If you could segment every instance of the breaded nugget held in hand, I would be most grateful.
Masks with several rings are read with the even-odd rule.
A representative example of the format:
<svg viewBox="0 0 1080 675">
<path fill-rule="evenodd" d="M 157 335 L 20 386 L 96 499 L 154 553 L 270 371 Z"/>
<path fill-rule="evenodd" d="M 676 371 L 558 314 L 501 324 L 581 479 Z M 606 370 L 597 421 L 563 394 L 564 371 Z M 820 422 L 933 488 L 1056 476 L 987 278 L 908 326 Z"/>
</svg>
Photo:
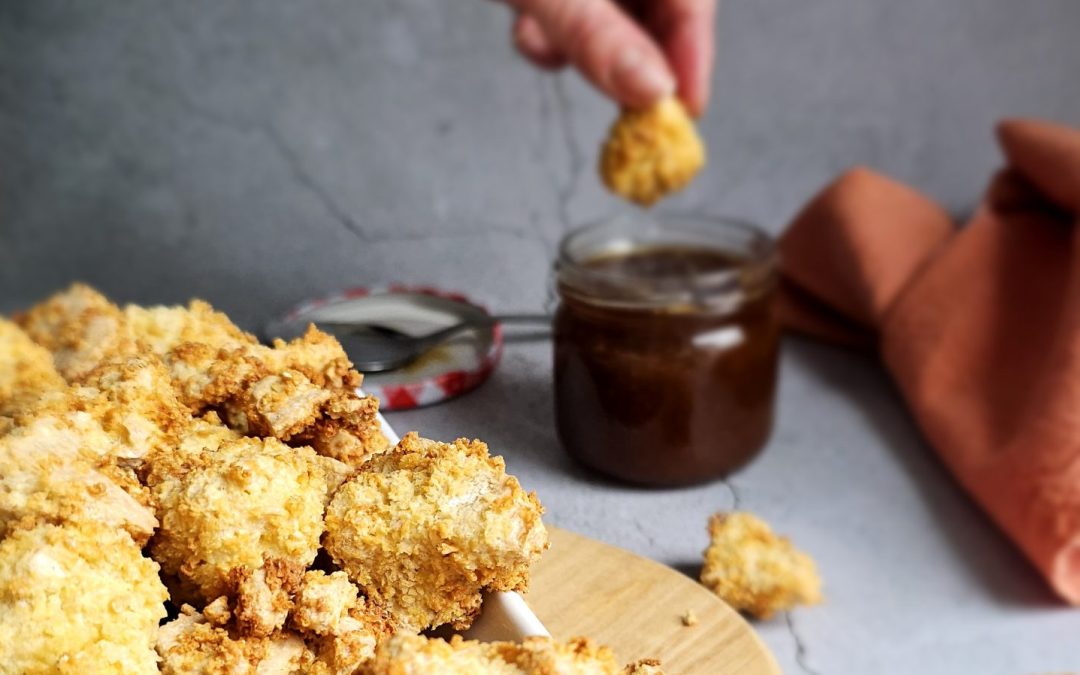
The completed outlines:
<svg viewBox="0 0 1080 675">
<path fill-rule="evenodd" d="M 808 555 L 794 548 L 786 537 L 777 536 L 766 523 L 746 512 L 712 515 L 708 527 L 712 542 L 705 552 L 705 562 L 701 575 L 701 582 L 734 608 L 761 619 L 769 619 L 775 612 L 788 610 L 799 604 L 815 604 L 821 600 L 821 581 L 814 562 Z"/>
<path fill-rule="evenodd" d="M 540 518 L 542 510 L 534 495 L 523 491 L 515 477 L 507 475 L 502 457 L 489 457 L 486 445 L 478 441 L 457 440 L 452 445 L 427 440 L 410 432 L 395 449 L 374 458 L 338 490 L 327 509 L 324 548 L 374 602 L 385 607 L 400 629 L 415 631 L 448 623 L 459 629 L 469 626 L 479 609 L 482 590 L 521 590 L 526 588 L 530 566 L 547 546 L 547 535 Z"/>
<path fill-rule="evenodd" d="M 692 120 L 677 98 L 668 97 L 643 110 L 624 110 L 614 124 L 601 151 L 600 174 L 606 186 L 614 192 L 642 206 L 649 206 L 667 194 L 684 188 L 705 165 L 705 148 Z"/>
<path fill-rule="evenodd" d="M 167 470 L 159 474 L 155 465 L 147 479 L 159 506 L 160 528 L 151 543 L 151 554 L 165 572 L 196 588 L 202 600 L 211 601 L 233 589 L 230 577 L 234 568 L 262 569 L 267 558 L 304 569 L 314 561 L 323 529 L 323 510 L 329 493 L 324 460 L 308 448 L 292 448 L 274 439 L 241 438 L 222 441 L 217 450 L 191 453 L 182 464 L 166 464 Z"/>
<path fill-rule="evenodd" d="M 142 555 L 139 548 L 126 533 L 98 524 L 82 523 L 59 526 L 43 524 L 31 529 L 18 529 L 0 543 L 0 671 L 7 673 L 157 673 L 157 664 L 153 644 L 159 621 L 165 617 L 166 590 L 158 577 L 158 565 Z"/>
</svg>

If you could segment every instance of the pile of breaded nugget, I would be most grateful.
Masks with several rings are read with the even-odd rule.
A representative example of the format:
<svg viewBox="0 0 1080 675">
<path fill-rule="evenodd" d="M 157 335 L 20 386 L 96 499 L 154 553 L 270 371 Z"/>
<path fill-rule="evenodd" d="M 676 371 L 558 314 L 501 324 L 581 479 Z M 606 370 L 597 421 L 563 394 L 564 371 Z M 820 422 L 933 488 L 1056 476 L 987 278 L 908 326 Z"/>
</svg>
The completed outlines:
<svg viewBox="0 0 1080 675">
<path fill-rule="evenodd" d="M 479 441 L 433 442 L 412 433 L 392 448 L 380 429 L 376 400 L 356 393 L 361 379 L 335 339 L 311 327 L 300 339 L 265 346 L 200 300 L 183 307 L 118 307 L 88 286 L 75 285 L 11 320 L 0 321 L 0 672 L 165 673 L 659 673 L 652 662 L 618 668 L 611 651 L 579 639 L 566 643 L 534 638 L 519 644 L 430 639 L 420 633 L 436 626 L 468 627 L 480 609 L 481 591 L 524 590 L 531 566 L 548 544 L 539 504 Z"/>
</svg>

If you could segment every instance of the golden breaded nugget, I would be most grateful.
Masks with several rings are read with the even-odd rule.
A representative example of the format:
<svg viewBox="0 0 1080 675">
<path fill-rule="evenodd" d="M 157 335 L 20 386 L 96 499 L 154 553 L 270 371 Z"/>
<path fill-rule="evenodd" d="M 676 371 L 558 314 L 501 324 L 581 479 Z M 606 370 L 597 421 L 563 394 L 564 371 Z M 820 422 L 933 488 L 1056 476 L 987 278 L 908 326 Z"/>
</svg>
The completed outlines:
<svg viewBox="0 0 1080 675">
<path fill-rule="evenodd" d="M 701 575 L 701 582 L 734 608 L 762 619 L 770 618 L 775 612 L 787 610 L 799 604 L 815 604 L 821 600 L 821 583 L 814 561 L 806 554 L 794 548 L 786 537 L 777 536 L 765 522 L 746 512 L 735 512 L 728 514 L 715 514 L 710 520 L 708 528 L 712 542 L 705 552 L 705 562 Z"/>
<path fill-rule="evenodd" d="M 692 120 L 681 103 L 676 98 L 668 97 L 644 110 L 624 110 L 614 124 L 601 151 L 600 164 L 600 176 L 610 190 L 642 206 L 649 206 L 668 193 L 679 190 L 687 185 L 705 164 L 705 148 Z"/>
<path fill-rule="evenodd" d="M 206 602 L 231 592 L 230 573 L 235 568 L 261 569 L 266 559 L 274 559 L 306 568 L 315 558 L 323 528 L 323 510 L 329 493 L 326 473 L 322 459 L 309 448 L 292 448 L 274 439 L 242 438 L 223 442 L 214 450 L 193 453 L 171 472 L 150 475 L 152 493 L 158 502 L 161 525 L 151 545 L 150 555 L 161 564 L 164 571 L 194 585 Z"/>
<path fill-rule="evenodd" d="M 153 645 L 159 621 L 165 617 L 166 590 L 158 576 L 158 564 L 142 556 L 140 549 L 125 532 L 97 523 L 84 522 L 60 525 L 41 524 L 31 529 L 17 529 L 0 543 L 0 673 L 150 673 L 158 671 Z"/>
<path fill-rule="evenodd" d="M 452 444 L 438 443 L 409 433 L 394 450 L 377 456 L 338 489 L 327 509 L 324 547 L 334 560 L 369 597 L 386 608 L 400 628 L 415 631 L 448 623 L 458 628 L 468 627 L 479 610 L 482 590 L 519 590 L 526 586 L 530 567 L 547 545 L 547 534 L 540 518 L 542 510 L 534 495 L 523 490 L 515 477 L 506 474 L 502 457 L 491 457 L 484 443 L 459 439 Z"/>
</svg>

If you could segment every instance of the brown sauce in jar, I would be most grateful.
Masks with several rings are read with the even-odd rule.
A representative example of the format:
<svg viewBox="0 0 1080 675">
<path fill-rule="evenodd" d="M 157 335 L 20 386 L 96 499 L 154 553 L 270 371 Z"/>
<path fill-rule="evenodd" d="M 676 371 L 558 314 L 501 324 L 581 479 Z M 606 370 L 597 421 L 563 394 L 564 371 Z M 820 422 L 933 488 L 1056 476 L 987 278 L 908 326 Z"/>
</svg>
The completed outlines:
<svg viewBox="0 0 1080 675">
<path fill-rule="evenodd" d="M 560 281 L 561 303 L 555 319 L 555 385 L 558 434 L 566 450 L 582 463 L 617 478 L 636 483 L 656 485 L 690 484 L 725 475 L 749 462 L 767 441 L 772 425 L 779 338 L 779 330 L 773 302 L 775 278 L 749 286 L 739 275 L 747 261 L 738 255 L 717 249 L 657 246 L 591 258 L 579 263 L 581 271 L 599 281 L 586 290 Z M 608 302 L 612 285 L 618 278 L 624 291 L 628 280 L 637 280 L 655 289 L 668 284 L 688 288 L 687 301 L 671 304 Z M 694 281 L 719 273 L 731 276 L 723 304 L 716 305 L 708 287 L 696 290 Z"/>
</svg>

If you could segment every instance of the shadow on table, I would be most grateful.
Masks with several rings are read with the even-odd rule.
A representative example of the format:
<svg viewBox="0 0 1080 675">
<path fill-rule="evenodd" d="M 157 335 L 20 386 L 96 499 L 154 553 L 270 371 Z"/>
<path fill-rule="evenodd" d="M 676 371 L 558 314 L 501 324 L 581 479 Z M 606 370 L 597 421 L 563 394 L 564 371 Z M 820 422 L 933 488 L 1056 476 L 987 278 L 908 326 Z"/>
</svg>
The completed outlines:
<svg viewBox="0 0 1080 675">
<path fill-rule="evenodd" d="M 909 413 L 897 414 L 896 408 L 907 409 L 900 394 L 883 368 L 877 367 L 876 374 L 888 396 L 877 400 L 852 397 L 853 403 L 879 434 L 883 444 L 898 458 L 941 528 L 955 555 L 994 599 L 1004 604 L 1034 607 L 1061 607 L 1062 603 L 1053 594 L 1044 581 L 1022 554 L 965 493 L 923 438 L 912 428 L 917 426 Z M 802 338 L 788 338 L 788 346 L 805 370 L 829 388 L 844 391 L 856 390 L 848 375 L 849 369 L 837 367 L 838 359 L 867 358 Z M 880 406 L 881 399 L 890 404 Z"/>
<path fill-rule="evenodd" d="M 675 563 L 669 566 L 677 571 L 694 580 L 695 582 L 699 580 L 702 567 L 702 562 L 700 561 Z"/>
</svg>

